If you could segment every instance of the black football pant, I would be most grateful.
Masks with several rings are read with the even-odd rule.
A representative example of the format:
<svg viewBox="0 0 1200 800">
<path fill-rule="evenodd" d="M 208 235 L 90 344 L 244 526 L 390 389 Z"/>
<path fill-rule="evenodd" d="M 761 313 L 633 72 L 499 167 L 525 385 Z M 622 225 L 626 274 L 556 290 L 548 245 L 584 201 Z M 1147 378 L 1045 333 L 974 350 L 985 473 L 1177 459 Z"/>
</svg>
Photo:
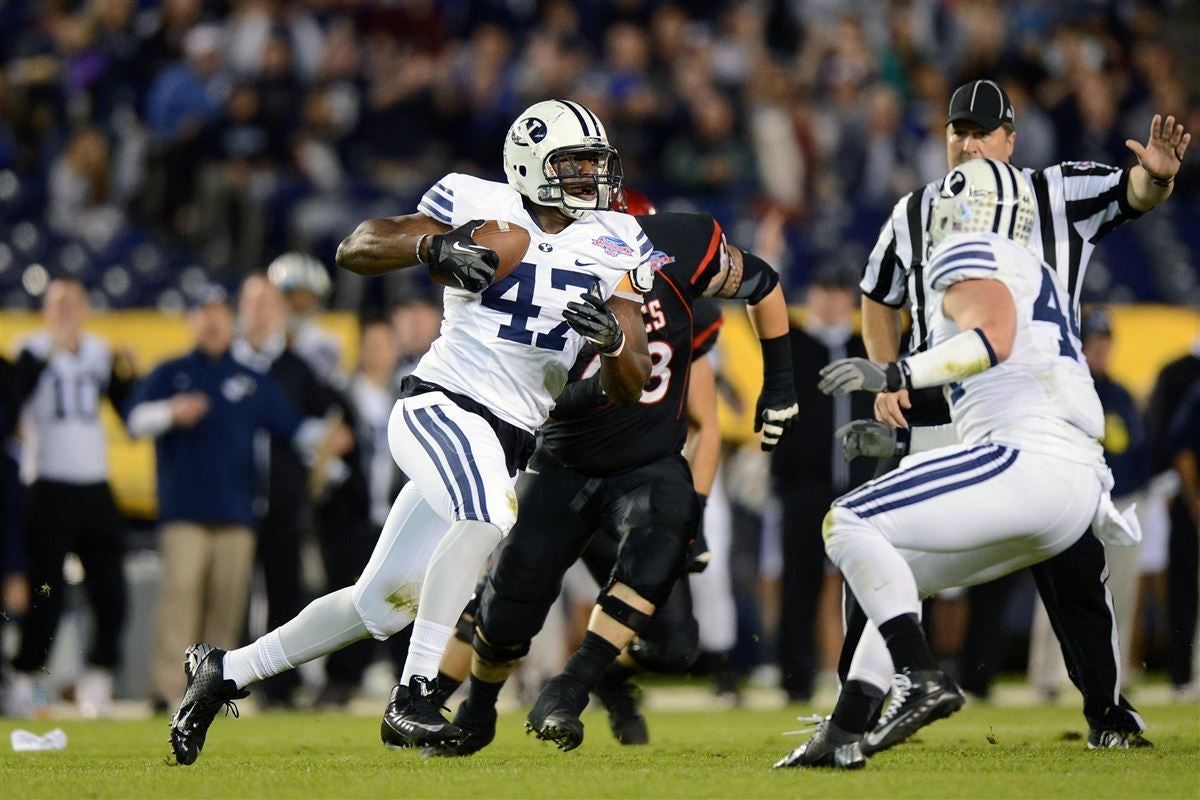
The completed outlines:
<svg viewBox="0 0 1200 800">
<path fill-rule="evenodd" d="M 65 594 L 63 563 L 68 551 L 77 554 L 85 572 L 84 588 L 91 606 L 94 622 L 93 635 L 87 663 L 95 667 L 114 669 L 120 661 L 119 645 L 126 612 L 126 586 L 123 570 L 124 528 L 107 482 L 82 485 L 40 480 L 27 487 L 22 503 L 27 564 L 26 573 L 31 590 L 31 605 L 20 624 L 21 640 L 19 650 L 12 664 L 14 669 L 32 673 L 45 666 L 63 609 Z"/>
<path fill-rule="evenodd" d="M 1170 523 L 1167 612 L 1168 634 L 1168 672 L 1174 686 L 1182 686 L 1192 681 L 1195 636 L 1198 606 L 1198 562 L 1200 558 L 1200 541 L 1196 525 L 1187 511 L 1185 497 L 1177 496 L 1170 505 Z"/>
<path fill-rule="evenodd" d="M 643 670 L 660 673 L 677 674 L 688 672 L 699 656 L 699 627 L 694 615 L 689 581 L 685 572 L 677 578 L 666 601 L 658 606 L 651 620 L 641 629 L 629 647 L 630 655 Z M 606 530 L 601 530 L 594 536 L 583 554 L 582 559 L 593 579 L 603 587 L 615 569 L 619 555 L 620 541 Z"/>
<path fill-rule="evenodd" d="M 684 569 L 687 545 L 699 521 L 699 507 L 692 485 L 690 469 L 682 456 L 671 456 L 620 475 L 592 479 L 564 467 L 548 454 L 538 451 L 518 481 L 519 519 L 494 554 L 480 594 L 476 625 L 491 646 L 515 651 L 526 647 L 542 626 L 561 589 L 563 576 L 599 531 L 618 542 L 614 566 L 602 586 L 613 580 L 626 585 L 657 607 L 663 604 Z"/>
<path fill-rule="evenodd" d="M 824 578 L 826 559 L 821 534 L 822 522 L 836 496 L 834 490 L 826 485 L 801 483 L 782 488 L 778 496 L 781 508 L 783 565 L 780 618 L 786 623 L 779 625 L 778 636 L 779 661 L 782 672 L 782 685 L 791 700 L 808 700 L 811 696 L 813 683 L 817 670 L 818 647 L 816 637 L 816 623 L 820 594 Z"/>
<path fill-rule="evenodd" d="M 1107 577 L 1107 566 L 1102 545 L 1089 530 L 1067 550 L 1030 568 L 1053 629 L 1060 643 L 1069 676 L 1084 697 L 1084 714 L 1091 725 L 1139 732 L 1143 727 L 1141 718 L 1120 692 L 1119 652 L 1115 646 L 1116 621 L 1110 606 L 1111 599 L 1104 582 Z M 866 618 L 851 593 L 846 590 L 847 632 L 839 665 L 839 676 L 844 682 Z M 990 606 L 991 613 L 972 613 L 968 641 L 995 640 L 1000 622 L 999 606 Z M 879 475 L 893 468 L 895 462 L 883 462 Z M 1012 586 L 1011 575 L 999 580 Z M 979 681 L 974 678 L 969 683 L 978 687 Z"/>
</svg>

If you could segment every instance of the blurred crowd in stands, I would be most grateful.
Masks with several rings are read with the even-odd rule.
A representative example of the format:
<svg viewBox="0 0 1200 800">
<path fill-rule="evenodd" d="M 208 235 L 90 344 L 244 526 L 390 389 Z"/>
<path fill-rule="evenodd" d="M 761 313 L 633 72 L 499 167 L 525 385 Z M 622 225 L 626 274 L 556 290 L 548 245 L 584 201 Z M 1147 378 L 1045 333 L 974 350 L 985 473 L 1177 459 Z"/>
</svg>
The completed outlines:
<svg viewBox="0 0 1200 800">
<path fill-rule="evenodd" d="M 1074 0 L 1059 2 L 777 0 L 679 3 L 644 0 L 405 0 L 353 3 L 324 0 L 11 0 L 0 7 L 0 295 L 8 306 L 30 305 L 54 273 L 84 278 L 97 306 L 181 308 L 207 277 L 230 284 L 287 249 L 310 252 L 331 267 L 335 244 L 364 216 L 409 213 L 425 187 L 449 170 L 501 178 L 500 142 L 515 113 L 537 99 L 568 95 L 594 109 L 622 154 L 629 184 L 650 193 L 662 208 L 704 208 L 753 248 L 761 220 L 772 220 L 770 250 L 795 297 L 816 266 L 832 257 L 860 266 L 886 211 L 900 195 L 944 172 L 943 123 L 949 88 L 982 75 L 1000 80 L 1015 103 L 1018 136 L 1014 163 L 1038 167 L 1069 158 L 1129 165 L 1125 138 L 1144 140 L 1152 112 L 1175 113 L 1191 131 L 1200 128 L 1196 55 L 1185 47 L 1200 31 L 1196 5 L 1178 0 Z M 1086 300 L 1200 300 L 1194 253 L 1200 248 L 1200 160 L 1190 159 L 1179 179 L 1174 200 L 1154 223 L 1110 237 L 1096 259 Z M 345 308 L 392 302 L 430 287 L 406 281 L 367 291 L 347 279 L 338 285 L 334 303 Z"/>
</svg>

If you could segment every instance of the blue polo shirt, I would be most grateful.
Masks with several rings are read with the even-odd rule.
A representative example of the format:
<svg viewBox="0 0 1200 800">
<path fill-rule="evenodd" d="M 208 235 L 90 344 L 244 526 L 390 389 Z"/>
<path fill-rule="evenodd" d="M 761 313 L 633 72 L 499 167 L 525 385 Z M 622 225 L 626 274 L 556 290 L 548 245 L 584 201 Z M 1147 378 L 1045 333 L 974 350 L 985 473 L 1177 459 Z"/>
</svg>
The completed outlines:
<svg viewBox="0 0 1200 800">
<path fill-rule="evenodd" d="M 257 373 L 236 362 L 228 352 L 216 360 L 197 350 L 185 356 L 162 363 L 138 383 L 129 402 L 130 409 L 139 404 L 167 399 L 177 394 L 198 391 L 208 395 L 212 407 L 193 428 L 172 428 L 155 440 L 159 521 L 189 521 L 204 524 L 254 524 L 252 505 L 256 484 L 253 451 L 254 432 L 264 428 L 282 441 L 291 441 L 303 419 L 271 376 Z"/>
</svg>

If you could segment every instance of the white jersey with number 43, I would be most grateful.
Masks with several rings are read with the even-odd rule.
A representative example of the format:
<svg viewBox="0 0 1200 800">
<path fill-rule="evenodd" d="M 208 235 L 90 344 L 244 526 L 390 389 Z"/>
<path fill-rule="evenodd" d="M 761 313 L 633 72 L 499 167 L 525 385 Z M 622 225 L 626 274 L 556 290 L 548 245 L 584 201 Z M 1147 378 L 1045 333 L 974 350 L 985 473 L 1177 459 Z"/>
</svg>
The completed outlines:
<svg viewBox="0 0 1200 800">
<path fill-rule="evenodd" d="M 633 216 L 601 210 L 574 221 L 558 234 L 545 234 L 525 210 L 521 195 L 508 185 L 451 172 L 427 190 L 417 210 L 454 228 L 474 219 L 494 219 L 518 224 L 527 230 L 532 238 L 524 259 L 513 272 L 478 294 L 447 287 L 444 293 L 444 317 L 439 337 L 414 369 L 416 376 L 477 400 L 502 419 L 531 432 L 544 423 L 584 342 L 581 336 L 568 326 L 561 313 L 597 282 L 600 296 L 607 300 L 628 275 L 628 289 L 635 293 L 647 291 L 654 277 L 650 266 L 651 244 Z"/>
<path fill-rule="evenodd" d="M 957 282 L 973 279 L 993 279 L 1003 282 L 1012 295 L 1018 321 L 1010 358 L 992 368 L 944 388 L 960 441 L 964 444 L 996 443 L 1088 463 L 1103 461 L 1103 450 L 1097 441 L 1104 429 L 1103 411 L 1082 352 L 1072 303 L 1057 274 L 1028 249 L 1003 236 L 988 234 L 950 236 L 932 252 L 925 276 L 928 306 L 931 311 L 931 345 L 937 345 L 960 331 L 944 314 L 942 303 L 945 293 Z"/>
</svg>

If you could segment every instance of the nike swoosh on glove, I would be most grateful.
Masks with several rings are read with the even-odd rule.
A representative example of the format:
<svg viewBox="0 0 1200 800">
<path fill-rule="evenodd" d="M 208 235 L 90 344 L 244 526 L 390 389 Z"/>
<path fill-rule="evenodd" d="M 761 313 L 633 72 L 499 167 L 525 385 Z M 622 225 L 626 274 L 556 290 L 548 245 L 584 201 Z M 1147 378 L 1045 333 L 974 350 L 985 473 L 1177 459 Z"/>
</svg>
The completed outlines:
<svg viewBox="0 0 1200 800">
<path fill-rule="evenodd" d="M 567 309 L 563 311 L 563 317 L 570 327 L 589 341 L 603 354 L 611 355 L 619 352 L 624 342 L 624 333 L 614 313 L 598 294 L 599 287 L 594 285 L 592 289 L 581 296 L 581 302 L 573 301 L 567 303 Z"/>
<path fill-rule="evenodd" d="M 475 293 L 481 292 L 491 284 L 499 264 L 498 255 L 489 248 L 475 243 L 471 236 L 476 229 L 484 224 L 484 220 L 472 220 L 447 233 L 433 236 L 429 244 L 430 268 L 451 278 L 468 291 Z"/>
<path fill-rule="evenodd" d="M 880 459 L 902 456 L 907 453 L 907 447 L 898 439 L 898 430 L 875 420 L 862 419 L 853 421 L 840 427 L 835 433 L 835 437 L 841 441 L 844 459 L 849 462 L 858 457 L 864 457 Z"/>
<path fill-rule="evenodd" d="M 842 395 L 854 391 L 865 391 L 874 393 L 893 392 L 905 387 L 900 366 L 895 362 L 880 364 L 864 358 L 846 358 L 833 361 L 820 371 L 821 380 L 818 387 L 821 392 L 827 395 Z"/>
</svg>

